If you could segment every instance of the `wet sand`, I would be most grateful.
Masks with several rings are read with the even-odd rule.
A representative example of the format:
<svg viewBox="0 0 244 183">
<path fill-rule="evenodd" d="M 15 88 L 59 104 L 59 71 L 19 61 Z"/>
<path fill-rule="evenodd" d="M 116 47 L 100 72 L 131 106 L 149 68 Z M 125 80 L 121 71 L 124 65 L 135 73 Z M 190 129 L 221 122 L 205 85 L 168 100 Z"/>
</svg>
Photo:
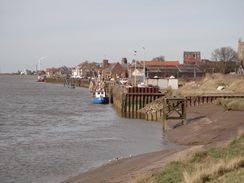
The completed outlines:
<svg viewBox="0 0 244 183">
<path fill-rule="evenodd" d="M 228 111 L 223 107 L 210 104 L 196 106 L 187 108 L 187 125 L 173 128 L 176 124 L 175 122 L 168 121 L 168 127 L 172 128 L 166 132 L 167 139 L 172 142 L 183 146 L 179 148 L 144 154 L 122 159 L 102 166 L 79 175 L 63 182 L 64 183 L 118 183 L 127 182 L 136 176 L 158 171 L 168 162 L 184 154 L 188 154 L 193 151 L 227 142 L 237 136 L 239 129 L 244 128 L 244 111 Z"/>
</svg>

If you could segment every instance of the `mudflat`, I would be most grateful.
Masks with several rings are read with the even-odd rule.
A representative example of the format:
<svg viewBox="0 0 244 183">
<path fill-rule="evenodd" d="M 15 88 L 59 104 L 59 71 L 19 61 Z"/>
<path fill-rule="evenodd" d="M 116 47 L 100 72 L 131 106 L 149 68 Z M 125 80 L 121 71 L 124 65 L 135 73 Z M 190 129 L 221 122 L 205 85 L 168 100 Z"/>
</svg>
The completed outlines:
<svg viewBox="0 0 244 183">
<path fill-rule="evenodd" d="M 198 149 L 201 149 L 225 143 L 237 136 L 239 129 L 244 128 L 244 111 L 228 111 L 222 106 L 210 104 L 205 104 L 187 108 L 187 125 L 181 126 L 174 128 L 172 127 L 177 126 L 174 122 L 168 121 L 168 127 L 170 128 L 166 133 L 167 139 L 172 142 L 183 146 L 179 148 L 171 149 L 134 156 L 118 160 L 81 174 L 63 182 L 64 183 L 120 183 L 127 182 L 137 176 L 159 171 L 166 163 L 184 154 L 188 154 Z"/>
</svg>

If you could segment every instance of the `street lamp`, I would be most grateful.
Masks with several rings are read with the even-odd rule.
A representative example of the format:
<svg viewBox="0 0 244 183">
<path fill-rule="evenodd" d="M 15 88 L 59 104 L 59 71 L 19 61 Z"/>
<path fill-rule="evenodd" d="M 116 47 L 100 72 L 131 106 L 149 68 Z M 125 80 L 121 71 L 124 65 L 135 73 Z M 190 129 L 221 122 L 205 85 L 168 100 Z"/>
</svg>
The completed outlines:
<svg viewBox="0 0 244 183">
<path fill-rule="evenodd" d="M 47 56 L 40 58 L 39 61 L 39 67 L 38 69 L 40 72 L 41 68 L 41 60 L 45 59 L 46 57 Z"/>
<path fill-rule="evenodd" d="M 135 72 L 134 70 L 135 78 L 135 87 L 136 85 L 136 55 L 137 51 L 134 51 L 135 61 Z"/>
<path fill-rule="evenodd" d="M 144 53 L 144 84 L 146 79 L 145 66 L 145 47 L 143 47 Z"/>
</svg>

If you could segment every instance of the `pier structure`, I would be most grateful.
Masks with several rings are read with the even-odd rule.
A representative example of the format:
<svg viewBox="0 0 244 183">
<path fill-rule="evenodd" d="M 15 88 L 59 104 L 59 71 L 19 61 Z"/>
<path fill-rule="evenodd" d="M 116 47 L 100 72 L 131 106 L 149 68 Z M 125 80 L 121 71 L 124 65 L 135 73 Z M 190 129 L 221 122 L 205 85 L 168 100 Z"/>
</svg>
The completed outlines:
<svg viewBox="0 0 244 183">
<path fill-rule="evenodd" d="M 188 107 L 209 103 L 213 103 L 216 99 L 221 98 L 244 98 L 244 95 L 242 94 L 209 94 L 206 96 L 187 96 L 183 98 L 164 98 L 165 94 L 163 93 L 159 93 L 159 89 L 156 87 L 142 87 L 144 88 L 136 87 L 126 88 L 119 85 L 117 86 L 113 86 L 110 90 L 110 95 L 111 99 L 110 100 L 122 115 L 126 117 L 133 118 L 140 118 L 145 119 L 149 121 L 162 121 L 163 125 L 163 129 L 166 130 L 167 126 L 167 120 L 180 120 L 183 125 L 187 124 L 186 123 L 186 119 L 187 114 L 186 109 Z M 162 98 L 162 102 L 163 104 L 161 108 L 156 110 L 152 113 L 142 115 L 139 113 L 137 111 L 143 108 L 148 104 L 159 98 Z"/>
<path fill-rule="evenodd" d="M 185 125 L 186 123 L 186 99 L 184 98 L 164 98 L 163 101 L 163 130 L 166 130 L 167 126 L 167 120 L 181 120 L 182 124 Z"/>
<path fill-rule="evenodd" d="M 111 86 L 110 93 L 110 100 L 120 113 L 124 116 L 132 118 L 136 118 L 140 116 L 142 116 L 143 115 L 137 112 L 137 111 L 143 108 L 148 104 L 159 98 L 164 96 L 165 94 L 159 92 L 159 88 L 157 87 L 134 87 L 124 88 L 120 86 Z M 145 118 L 148 120 L 152 121 L 156 121 L 159 116 L 160 116 L 160 112 L 156 112 L 155 114 L 151 115 L 144 116 L 141 118 Z"/>
<path fill-rule="evenodd" d="M 210 95 L 210 94 L 207 96 L 188 96 L 184 98 L 165 98 L 163 101 L 163 115 L 162 113 L 163 119 L 163 130 L 166 130 L 167 126 L 167 121 L 170 120 L 181 120 L 183 126 L 184 125 L 186 124 L 186 107 L 190 107 L 194 106 L 208 103 L 212 103 L 219 98 L 225 99 L 232 98 L 244 98 L 244 95 L 239 94 L 225 95 L 224 94 L 220 95 Z"/>
</svg>

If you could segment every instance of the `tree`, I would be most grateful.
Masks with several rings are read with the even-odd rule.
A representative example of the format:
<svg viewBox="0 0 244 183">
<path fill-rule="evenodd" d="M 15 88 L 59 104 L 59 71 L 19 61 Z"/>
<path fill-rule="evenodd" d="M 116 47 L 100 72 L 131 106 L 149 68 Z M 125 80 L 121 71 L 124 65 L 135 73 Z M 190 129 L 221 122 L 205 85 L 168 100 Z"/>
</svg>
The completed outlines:
<svg viewBox="0 0 244 183">
<path fill-rule="evenodd" d="M 213 53 L 212 51 L 212 58 L 214 62 L 211 64 L 212 70 L 213 68 L 215 73 L 216 72 L 226 74 L 232 72 L 234 72 L 236 68 L 237 64 L 237 52 L 235 51 L 230 47 L 223 47 L 219 49 L 215 49 Z"/>
<path fill-rule="evenodd" d="M 165 57 L 163 56 L 158 56 L 160 57 L 155 57 L 151 60 L 154 61 L 165 61 Z"/>
<path fill-rule="evenodd" d="M 230 62 L 235 62 L 236 64 L 237 60 L 237 52 L 235 51 L 230 47 L 223 47 L 219 49 L 215 49 L 212 53 L 212 57 L 214 61 Z"/>
</svg>

